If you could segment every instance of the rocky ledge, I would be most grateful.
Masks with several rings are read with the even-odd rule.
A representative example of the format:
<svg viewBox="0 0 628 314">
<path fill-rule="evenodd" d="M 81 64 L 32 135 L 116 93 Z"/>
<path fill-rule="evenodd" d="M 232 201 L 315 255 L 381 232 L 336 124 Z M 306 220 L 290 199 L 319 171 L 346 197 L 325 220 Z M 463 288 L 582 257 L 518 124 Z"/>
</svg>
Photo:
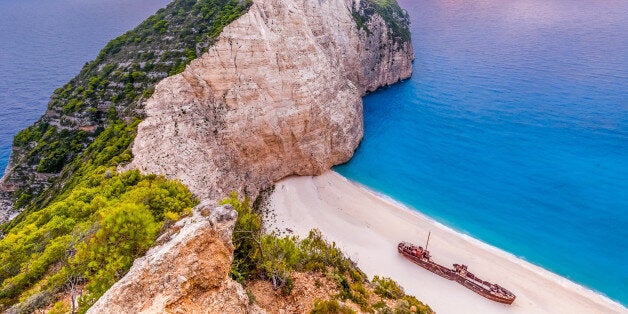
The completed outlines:
<svg viewBox="0 0 628 314">
<path fill-rule="evenodd" d="M 161 174 L 181 180 L 199 197 L 216 200 L 234 190 L 251 195 L 275 181 L 290 175 L 315 175 L 350 159 L 363 135 L 362 96 L 367 92 L 409 77 L 414 56 L 409 38 L 407 13 L 398 7 L 380 7 L 372 0 L 337 0 L 315 1 L 279 0 L 256 0 L 247 13 L 225 28 L 215 44 L 203 55 L 194 61 L 180 74 L 165 79 L 158 84 L 154 94 L 146 103 L 146 118 L 139 126 L 133 149 L 134 159 L 129 168 L 139 168 L 142 172 Z"/>
<path fill-rule="evenodd" d="M 150 249 L 145 256 L 136 260 L 128 273 L 105 293 L 88 311 L 88 313 L 255 313 L 264 312 L 250 303 L 244 288 L 229 277 L 230 266 L 233 259 L 232 231 L 237 217 L 236 211 L 229 204 L 211 209 L 206 201 L 194 208 L 192 216 L 181 220 L 157 241 L 162 244 Z"/>
</svg>

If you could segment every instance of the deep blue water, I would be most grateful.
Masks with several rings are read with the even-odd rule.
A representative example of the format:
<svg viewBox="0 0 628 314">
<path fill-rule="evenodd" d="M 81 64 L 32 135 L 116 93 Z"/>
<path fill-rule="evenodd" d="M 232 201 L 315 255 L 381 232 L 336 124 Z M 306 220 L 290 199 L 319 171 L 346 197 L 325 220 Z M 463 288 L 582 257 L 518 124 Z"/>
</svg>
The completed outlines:
<svg viewBox="0 0 628 314">
<path fill-rule="evenodd" d="M 339 173 L 407 204 L 445 224 L 603 293 L 628 305 L 628 134 L 628 0 L 447 0 L 400 0 L 411 16 L 413 41 L 416 54 L 413 78 L 365 97 L 365 137 L 353 159 L 347 164 L 335 168 Z"/>
<path fill-rule="evenodd" d="M 169 2 L 165 0 L 0 0 L 0 177 L 3 173 L 9 158 L 13 136 L 20 130 L 32 124 L 44 113 L 50 96 L 55 89 L 61 86 L 77 74 L 85 63 L 95 58 L 100 50 L 108 41 L 134 27 L 144 19 Z"/>
</svg>

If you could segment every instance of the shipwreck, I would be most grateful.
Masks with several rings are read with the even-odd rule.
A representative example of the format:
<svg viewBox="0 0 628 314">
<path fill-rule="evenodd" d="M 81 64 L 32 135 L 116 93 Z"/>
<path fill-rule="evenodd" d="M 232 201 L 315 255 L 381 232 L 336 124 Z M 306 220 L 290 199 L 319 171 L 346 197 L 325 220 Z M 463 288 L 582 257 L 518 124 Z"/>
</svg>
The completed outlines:
<svg viewBox="0 0 628 314">
<path fill-rule="evenodd" d="M 431 255 L 427 249 L 429 242 L 429 233 L 425 248 L 406 242 L 402 242 L 398 244 L 398 252 L 416 264 L 444 278 L 455 281 L 469 289 L 491 300 L 502 303 L 508 304 L 512 304 L 516 297 L 512 292 L 497 284 L 482 280 L 469 271 L 466 265 L 458 264 L 453 264 L 453 269 L 441 265 L 431 260 Z"/>
</svg>

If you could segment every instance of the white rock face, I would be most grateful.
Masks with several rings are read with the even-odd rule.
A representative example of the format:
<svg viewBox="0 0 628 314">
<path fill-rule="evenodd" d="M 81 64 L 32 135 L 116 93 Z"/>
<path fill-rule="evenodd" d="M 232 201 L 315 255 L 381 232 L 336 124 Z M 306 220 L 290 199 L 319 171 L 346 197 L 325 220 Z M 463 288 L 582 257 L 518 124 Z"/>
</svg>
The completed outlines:
<svg viewBox="0 0 628 314">
<path fill-rule="evenodd" d="M 397 42 L 392 39 L 387 25 L 379 15 L 373 15 L 367 23 L 369 31 L 358 30 L 351 13 L 362 5 L 352 0 L 255 0 L 249 11 L 224 29 L 217 42 L 203 55 L 191 63 L 183 73 L 165 79 L 157 85 L 155 92 L 146 105 L 146 119 L 140 124 L 133 148 L 134 159 L 130 167 L 139 169 L 145 173 L 156 173 L 181 180 L 196 196 L 217 200 L 234 190 L 254 195 L 262 188 L 286 176 L 319 174 L 336 164 L 346 162 L 352 155 L 363 135 L 362 96 L 368 92 L 411 76 L 412 48 L 410 42 Z"/>
<path fill-rule="evenodd" d="M 133 148 L 134 160 L 128 167 L 181 180 L 192 192 L 205 201 L 196 208 L 194 216 L 179 222 L 179 232 L 147 252 L 146 256 L 136 260 L 129 273 L 118 282 L 90 309 L 89 313 L 178 313 L 235 313 L 258 312 L 259 308 L 249 305 L 244 289 L 228 277 L 233 249 L 231 238 L 235 214 L 231 208 L 219 207 L 208 213 L 207 207 L 234 190 L 254 196 L 262 188 L 286 176 L 318 174 L 351 157 L 363 135 L 362 96 L 367 92 L 411 76 L 413 54 L 410 42 L 394 41 L 385 21 L 378 15 L 371 15 L 366 23 L 368 30 L 358 30 L 352 12 L 364 7 L 362 3 L 351 0 L 256 0 L 247 13 L 226 27 L 208 52 L 190 64 L 183 73 L 165 79 L 159 83 L 145 107 L 146 119 L 140 124 Z"/>
</svg>

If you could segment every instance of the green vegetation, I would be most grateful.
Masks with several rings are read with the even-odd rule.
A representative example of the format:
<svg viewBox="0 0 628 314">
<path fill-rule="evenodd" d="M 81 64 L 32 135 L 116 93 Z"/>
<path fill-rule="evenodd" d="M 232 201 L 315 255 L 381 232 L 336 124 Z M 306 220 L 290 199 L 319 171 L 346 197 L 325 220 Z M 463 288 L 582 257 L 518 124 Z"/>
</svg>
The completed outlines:
<svg viewBox="0 0 628 314">
<path fill-rule="evenodd" d="M 238 213 L 238 218 L 234 230 L 233 242 L 235 249 L 231 273 L 233 278 L 241 282 L 253 278 L 265 278 L 273 282 L 274 288 L 282 288 L 286 294 L 290 294 L 292 281 L 291 272 L 296 271 L 314 271 L 325 272 L 331 268 L 341 279 L 346 275 L 351 277 L 353 281 L 365 281 L 366 277 L 349 259 L 345 258 L 341 251 L 333 244 L 326 243 L 318 229 L 311 231 L 308 237 L 301 240 L 296 237 L 279 237 L 274 234 L 263 234 L 262 229 L 261 216 L 258 209 L 253 209 L 250 205 L 250 199 L 239 200 L 237 194 L 233 193 L 230 197 L 222 201 L 223 204 L 232 204 Z"/>
<path fill-rule="evenodd" d="M 13 143 L 14 146 L 25 147 L 30 144 L 34 144 L 31 152 L 35 154 L 41 151 L 48 152 L 39 161 L 37 169 L 38 172 L 59 172 L 68 158 L 83 150 L 83 142 L 87 136 L 87 133 L 82 131 L 76 132 L 71 132 L 67 130 L 63 130 L 59 131 L 58 128 L 47 123 L 41 123 L 30 128 L 25 129 L 19 132 L 15 137 Z M 54 142 L 48 142 L 43 139 L 49 137 L 55 133 L 60 139 Z"/>
<path fill-rule="evenodd" d="M 0 312 L 12 306 L 20 312 L 30 312 L 54 304 L 52 312 L 67 312 L 65 303 L 56 302 L 60 292 L 70 293 L 74 297 L 78 296 L 77 288 L 82 287 L 79 312 L 85 310 L 116 281 L 127 272 L 135 258 L 143 255 L 165 225 L 187 213 L 197 202 L 184 185 L 153 175 L 142 175 L 137 171 L 117 173 L 117 167 L 132 160 L 130 148 L 142 114 L 143 101 L 153 93 L 155 84 L 165 77 L 181 72 L 189 62 L 205 51 L 226 25 L 244 13 L 251 4 L 250 0 L 176 0 L 134 29 L 108 43 L 94 61 L 87 63 L 78 76 L 54 92 L 48 105 L 48 114 L 32 126 L 20 132 L 14 139 L 14 168 L 8 178 L 22 185 L 16 192 L 16 207 L 25 209 L 20 215 L 0 228 Z"/>
<path fill-rule="evenodd" d="M 0 310 L 18 302 L 18 309 L 28 312 L 52 303 L 56 293 L 78 284 L 85 285 L 86 292 L 80 299 L 81 309 L 85 310 L 129 269 L 135 258 L 142 256 L 153 243 L 158 232 L 168 219 L 175 219 L 187 213 L 197 203 L 193 196 L 182 184 L 154 175 L 141 175 L 137 170 L 120 173 L 116 171 L 116 165 L 130 160 L 129 145 L 133 139 L 137 122 L 128 125 L 117 119 L 95 139 L 89 148 L 70 165 L 72 175 L 63 188 L 56 191 L 56 197 L 46 206 L 40 209 L 36 206 L 30 207 L 3 228 L 4 236 L 0 241 Z"/>
<path fill-rule="evenodd" d="M 52 308 L 48 313 L 49 314 L 64 314 L 71 313 L 71 309 L 70 306 L 65 303 L 61 301 L 58 301 L 60 302 L 55 303 Z"/>
<path fill-rule="evenodd" d="M 310 314 L 352 314 L 356 313 L 355 311 L 345 305 L 341 305 L 337 300 L 330 300 L 320 301 L 320 300 L 315 302 L 314 306 Z"/>
<path fill-rule="evenodd" d="M 391 309 L 383 300 L 373 305 L 373 308 L 377 310 L 380 313 L 432 313 L 431 308 L 421 302 L 413 296 L 406 295 L 402 287 L 392 279 L 378 276 L 374 276 L 372 283 L 375 288 L 374 292 L 383 299 L 396 300 L 396 303 L 395 307 Z"/>
<path fill-rule="evenodd" d="M 396 282 L 389 278 L 375 276 L 372 281 L 372 282 L 375 287 L 375 293 L 380 296 L 384 298 L 393 299 L 397 299 L 402 298 L 405 294 L 402 287 L 397 284 Z"/>
<path fill-rule="evenodd" d="M 396 0 L 367 0 L 361 2 L 359 9 L 354 8 L 352 12 L 353 17 L 358 29 L 363 29 L 369 36 L 372 31 L 368 28 L 367 23 L 376 13 L 382 17 L 389 29 L 389 34 L 396 43 L 405 43 L 410 41 L 409 18 L 407 12 L 400 7 Z"/>
<path fill-rule="evenodd" d="M 61 198 L 65 197 L 62 193 L 69 193 L 90 175 L 100 167 L 109 167 L 114 168 L 119 164 L 128 162 L 132 158 L 130 146 L 135 136 L 135 131 L 140 121 L 136 119 L 132 123 L 127 124 L 117 118 L 116 114 L 111 114 L 108 128 L 98 134 L 99 135 L 85 151 L 71 163 L 64 168 L 61 175 L 51 187 L 30 203 L 23 213 L 4 226 L 0 227 L 0 230 L 6 232 L 16 225 L 31 212 L 38 210 L 44 207 L 56 197 Z"/>
<path fill-rule="evenodd" d="M 151 88 L 164 77 L 181 72 L 189 62 L 205 51 L 226 25 L 246 12 L 252 1 L 222 0 L 177 0 L 144 21 L 136 28 L 109 42 L 101 51 L 95 60 L 85 65 L 80 74 L 63 87 L 55 91 L 49 107 L 54 108 L 61 104 L 66 114 L 76 112 L 85 107 L 100 109 L 96 104 L 111 100 L 119 110 L 124 103 L 124 109 L 128 111 L 133 102 L 140 100 L 143 92 Z"/>
<path fill-rule="evenodd" d="M 251 207 L 249 198 L 239 199 L 237 194 L 233 193 L 220 203 L 230 204 L 236 209 L 238 215 L 233 234 L 233 241 L 235 249 L 231 273 L 232 277 L 243 284 L 248 280 L 264 279 L 271 281 L 275 289 L 280 289 L 284 295 L 289 295 L 293 287 L 292 273 L 296 271 L 301 272 L 316 272 L 324 274 L 337 284 L 338 293 L 333 300 L 319 301 L 314 306 L 313 313 L 352 313 L 351 309 L 341 305 L 338 301 L 350 301 L 359 306 L 362 311 L 370 312 L 411 313 L 432 313 L 431 309 L 412 296 L 408 296 L 398 284 L 389 278 L 374 277 L 373 286 L 375 294 L 382 298 L 396 301 L 396 306 L 391 310 L 384 301 L 371 303 L 373 297 L 367 288 L 370 284 L 365 274 L 332 243 L 327 243 L 319 230 L 311 230 L 307 238 L 301 239 L 295 236 L 280 237 L 274 233 L 264 234 L 262 227 L 262 213 L 265 198 L 270 191 L 264 191 Z"/>
<path fill-rule="evenodd" d="M 21 208 L 29 204 L 33 197 L 47 188 L 54 177 L 86 148 L 106 126 L 112 111 L 124 119 L 142 118 L 144 101 L 152 95 L 156 83 L 168 76 L 180 73 L 195 58 L 205 52 L 226 25 L 246 12 L 252 0 L 176 0 L 147 19 L 134 29 L 111 41 L 101 50 L 95 60 L 85 64 L 79 75 L 54 92 L 48 105 L 48 114 L 32 126 L 22 131 L 15 137 L 13 162 L 16 166 L 8 178 L 21 185 L 15 193 L 16 208 Z M 48 176 L 36 176 L 34 172 L 44 173 Z"/>
</svg>

